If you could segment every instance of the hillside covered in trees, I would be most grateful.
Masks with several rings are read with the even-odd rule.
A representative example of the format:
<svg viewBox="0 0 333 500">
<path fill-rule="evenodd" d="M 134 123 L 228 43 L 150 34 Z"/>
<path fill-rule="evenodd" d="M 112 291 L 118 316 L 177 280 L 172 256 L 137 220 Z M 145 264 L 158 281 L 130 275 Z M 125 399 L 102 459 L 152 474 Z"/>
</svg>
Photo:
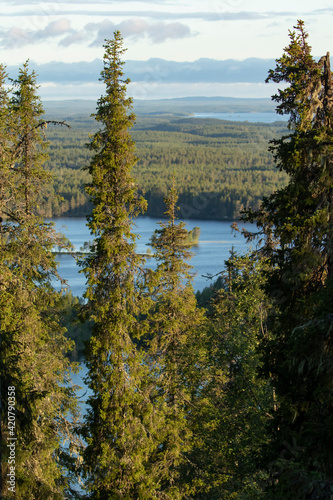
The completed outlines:
<svg viewBox="0 0 333 500">
<path fill-rule="evenodd" d="M 70 249 L 70 243 L 41 217 L 39 203 L 47 183 L 52 182 L 45 131 L 51 127 L 68 127 L 63 121 L 47 119 L 37 92 L 37 80 L 27 61 L 9 88 L 5 68 L 0 65 L 0 252 L 1 498 L 8 500 L 333 500 L 333 335 L 333 82 L 329 52 L 317 61 L 313 58 L 302 20 L 289 33 L 290 42 L 266 80 L 284 84 L 273 98 L 280 114 L 288 116 L 288 128 L 269 142 L 276 169 L 286 174 L 283 186 L 264 197 L 260 206 L 246 209 L 241 220 L 257 223 L 257 232 L 243 235 L 258 244 L 246 256 L 232 253 L 214 286 L 195 296 L 193 288 L 186 224 L 178 220 L 179 178 L 170 176 L 164 204 L 165 217 L 151 239 L 156 268 L 147 268 L 144 256 L 135 252 L 134 219 L 147 212 L 147 202 L 135 177 L 138 150 L 131 134 L 135 119 L 124 73 L 123 41 L 119 30 L 106 43 L 101 77 L 106 90 L 97 102 L 95 131 L 88 141 L 85 192 L 92 202 L 87 221 L 94 244 L 77 262 L 87 280 L 84 301 L 74 300 L 53 285 L 59 278 L 53 247 Z M 77 337 L 85 338 L 86 398 L 83 415 L 71 377 L 77 368 L 68 355 L 75 349 L 65 329 L 73 318 Z M 176 130 L 189 152 L 196 135 L 192 119 L 164 120 L 156 116 L 156 139 L 162 122 L 162 137 Z M 215 122 L 200 123 L 199 139 L 214 144 L 225 124 Z M 229 125 L 229 146 L 245 133 L 247 144 L 257 148 L 248 133 L 252 125 Z M 142 123 L 135 133 L 154 137 L 151 116 L 147 132 Z M 159 151 L 177 158 L 170 142 L 171 154 L 158 139 Z M 240 162 L 249 160 L 240 146 Z"/>
<path fill-rule="evenodd" d="M 184 218 L 222 219 L 237 219 L 243 208 L 257 209 L 263 197 L 286 184 L 287 174 L 275 170 L 272 155 L 268 150 L 269 141 L 280 136 L 287 129 L 284 123 L 264 124 L 242 123 L 211 119 L 193 118 L 186 116 L 176 116 L 176 105 L 173 114 L 146 112 L 138 115 L 131 134 L 136 145 L 136 154 L 139 160 L 132 171 L 140 191 L 148 201 L 147 215 L 161 217 L 164 212 L 163 199 L 166 195 L 170 178 L 175 173 L 175 184 L 179 192 L 180 215 Z M 43 215 L 48 217 L 64 215 L 85 216 L 91 209 L 88 196 L 84 190 L 84 184 L 89 181 L 89 174 L 81 169 L 89 164 L 90 155 L 85 146 L 91 133 L 95 131 L 94 119 L 84 115 L 75 107 L 71 113 L 69 108 L 64 110 L 61 119 L 65 119 L 71 128 L 54 128 L 48 132 L 50 158 L 46 167 L 54 176 L 54 181 L 41 201 Z M 45 118 L 60 119 L 60 114 L 50 107 Z M 204 106 L 193 101 L 186 109 L 193 105 Z M 138 110 L 147 111 L 142 105 Z M 208 100 L 205 109 L 210 109 Z"/>
</svg>

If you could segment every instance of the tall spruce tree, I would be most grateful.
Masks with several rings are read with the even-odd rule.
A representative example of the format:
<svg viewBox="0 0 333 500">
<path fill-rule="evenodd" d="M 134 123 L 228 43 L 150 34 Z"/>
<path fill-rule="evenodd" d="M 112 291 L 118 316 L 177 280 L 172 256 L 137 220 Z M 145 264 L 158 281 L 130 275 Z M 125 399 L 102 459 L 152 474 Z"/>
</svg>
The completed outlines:
<svg viewBox="0 0 333 500">
<path fill-rule="evenodd" d="M 10 96 L 4 90 L 4 72 L 1 89 L 1 121 L 0 212 L 3 219 L 0 230 L 0 318 L 1 352 L 0 356 L 2 413 L 1 418 L 2 476 L 2 498 L 29 499 L 62 499 L 70 495 L 70 473 L 65 469 L 64 460 L 66 449 L 65 438 L 73 443 L 72 425 L 67 418 L 71 410 L 75 410 L 75 400 L 72 390 L 68 386 L 69 360 L 64 356 L 71 346 L 64 336 L 59 317 L 61 294 L 53 289 L 53 281 L 58 278 L 56 261 L 51 249 L 55 243 L 64 244 L 64 240 L 56 235 L 51 224 L 46 224 L 38 215 L 37 198 L 48 176 L 42 168 L 46 158 L 45 145 L 42 129 L 44 122 L 42 105 L 36 93 L 36 74 L 30 73 L 27 62 L 20 71 L 17 79 L 13 81 L 14 88 Z M 15 471 L 11 484 L 8 474 Z"/>
<path fill-rule="evenodd" d="M 276 69 L 270 71 L 267 81 L 287 84 L 272 98 L 278 103 L 277 110 L 279 114 L 288 114 L 290 133 L 272 143 L 271 148 L 278 168 L 290 174 L 288 185 L 265 199 L 259 211 L 247 214 L 246 220 L 256 221 L 264 238 L 263 252 L 269 257 L 271 269 L 269 273 L 267 290 L 275 302 L 276 313 L 269 319 L 274 337 L 265 347 L 266 372 L 276 387 L 279 405 L 275 414 L 273 432 L 275 447 L 271 445 L 267 457 L 272 460 L 272 498 L 331 498 L 333 493 L 332 471 L 333 467 L 333 425 L 332 368 L 333 364 L 332 317 L 333 180 L 333 88 L 329 54 L 316 61 L 312 56 L 303 22 L 299 21 L 294 31 L 289 32 L 290 43 L 277 63 Z"/>
<path fill-rule="evenodd" d="M 5 205 L 7 200 L 11 195 L 9 185 L 10 185 L 9 176 L 10 167 L 13 160 L 12 144 L 14 140 L 14 127 L 10 125 L 10 112 L 9 108 L 10 90 L 6 86 L 8 75 L 4 66 L 0 64 L 0 149 L 1 169 L 0 198 L 1 207 Z M 1 221 L 3 220 L 4 214 L 0 212 Z"/>
<path fill-rule="evenodd" d="M 260 462 L 261 450 L 270 438 L 266 428 L 267 422 L 273 417 L 270 413 L 273 399 L 273 390 L 270 382 L 261 377 L 258 372 L 262 365 L 259 346 L 268 333 L 266 323 L 268 305 L 263 286 L 265 282 L 264 271 L 266 267 L 265 261 L 252 255 L 238 256 L 233 252 L 226 264 L 227 269 L 219 277 L 220 286 L 213 297 L 208 309 L 208 323 L 205 338 L 205 355 L 202 367 L 203 381 L 197 402 L 193 410 L 193 431 L 195 443 L 190 459 L 188 474 L 197 487 L 193 499 L 255 499 L 266 498 L 262 484 L 267 472 Z"/>
<path fill-rule="evenodd" d="M 7 149 L 9 148 L 10 140 L 8 136 L 8 116 L 9 112 L 8 108 L 9 96 L 8 97 L 9 91 L 5 88 L 7 77 L 6 69 L 1 63 L 0 68 L 0 150 L 1 172 L 6 171 Z M 1 436 L 0 453 L 0 471 L 1 483 L 4 477 L 2 472 L 4 464 L 4 448 L 2 444 L 2 438 L 4 426 L 4 415 L 5 409 L 3 409 L 2 384 L 2 378 L 0 372 L 0 432 Z M 5 187 L 6 178 L 1 174 L 0 193 L 0 203 L 2 204 L 5 197 L 6 188 Z M 3 214 L 0 213 L 0 237 L 2 230 Z M 0 353 L 1 351 L 1 343 L 2 339 L 0 336 Z M 0 487 L 0 498 L 1 494 L 2 487 Z"/>
<path fill-rule="evenodd" d="M 139 285 L 143 260 L 135 251 L 134 217 L 145 210 L 146 202 L 137 196 L 135 183 L 131 175 L 131 171 L 137 160 L 134 153 L 134 145 L 129 132 L 135 118 L 131 111 L 132 100 L 126 97 L 126 88 L 129 80 L 123 79 L 123 41 L 119 31 L 114 31 L 114 38 L 105 42 L 104 67 L 100 75 L 106 87 L 106 94 L 99 99 L 95 119 L 103 126 L 92 138 L 89 148 L 95 153 L 88 169 L 92 180 L 86 189 L 92 200 L 93 210 L 88 219 L 88 225 L 95 239 L 94 250 L 82 264 L 87 280 L 85 315 L 94 321 L 92 336 L 86 350 L 86 362 L 88 369 L 87 383 L 92 393 L 88 400 L 88 408 L 83 433 L 87 446 L 84 453 L 85 466 L 84 471 L 89 497 L 99 499 L 124 498 L 155 498 L 156 474 L 148 474 L 146 465 L 157 446 L 154 431 L 156 420 L 145 382 L 148 377 L 148 368 L 143 350 L 139 346 L 141 331 L 140 316 L 146 312 L 145 300 Z"/>
<path fill-rule="evenodd" d="M 197 397 L 201 379 L 200 371 L 204 339 L 204 311 L 198 308 L 192 285 L 193 275 L 191 271 L 192 267 L 186 261 L 192 255 L 186 246 L 188 233 L 183 222 L 177 222 L 177 204 L 178 195 L 174 186 L 165 200 L 167 207 L 165 214 L 168 218 L 167 222 L 160 223 L 161 228 L 156 230 L 151 240 L 157 267 L 152 276 L 150 288 L 154 304 L 148 316 L 148 324 L 147 361 L 150 367 L 150 375 L 154 389 L 149 393 L 153 403 L 166 424 L 158 430 L 159 447 L 151 458 L 151 465 L 159 470 L 159 485 L 156 498 L 180 499 L 185 498 L 194 491 L 193 484 L 184 479 L 185 469 L 190 451 L 193 445 L 193 436 L 191 428 L 191 413 Z"/>
</svg>

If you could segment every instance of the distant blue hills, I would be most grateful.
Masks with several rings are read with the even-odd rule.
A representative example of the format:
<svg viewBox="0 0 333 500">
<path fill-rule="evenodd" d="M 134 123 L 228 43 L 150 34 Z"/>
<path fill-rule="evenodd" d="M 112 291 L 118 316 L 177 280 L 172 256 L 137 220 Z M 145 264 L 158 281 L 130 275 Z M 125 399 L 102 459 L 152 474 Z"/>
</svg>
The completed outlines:
<svg viewBox="0 0 333 500">
<path fill-rule="evenodd" d="M 205 58 L 190 62 L 178 62 L 155 58 L 145 61 L 127 60 L 124 68 L 126 76 L 134 82 L 159 83 L 263 83 L 267 76 L 269 69 L 274 68 L 276 63 L 274 59 L 247 58 L 241 61 L 232 59 L 220 60 Z M 30 68 L 36 71 L 39 83 L 49 82 L 69 84 L 88 83 L 94 83 L 98 81 L 102 65 L 102 60 L 96 59 L 90 62 L 85 61 L 69 63 L 61 62 L 53 62 L 40 64 L 30 61 Z M 16 77 L 18 70 L 18 65 L 6 67 L 10 77 Z"/>
</svg>

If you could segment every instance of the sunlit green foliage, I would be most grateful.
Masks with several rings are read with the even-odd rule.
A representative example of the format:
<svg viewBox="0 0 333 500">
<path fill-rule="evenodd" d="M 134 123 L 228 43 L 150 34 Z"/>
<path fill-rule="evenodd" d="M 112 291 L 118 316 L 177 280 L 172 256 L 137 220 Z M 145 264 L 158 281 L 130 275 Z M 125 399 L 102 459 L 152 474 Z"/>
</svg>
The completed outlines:
<svg viewBox="0 0 333 500">
<path fill-rule="evenodd" d="M 185 247 L 189 236 L 184 223 L 177 221 L 177 192 L 173 186 L 165 200 L 167 208 L 166 212 L 167 222 L 160 224 L 160 228 L 156 230 L 151 240 L 157 265 L 156 271 L 147 274 L 152 277 L 147 283 L 153 302 L 147 318 L 148 325 L 148 339 L 145 343 L 148 363 L 151 368 L 149 381 L 152 386 L 150 398 L 163 417 L 165 423 L 158 435 L 159 444 L 157 452 L 150 459 L 151 467 L 158 470 L 158 485 L 155 498 L 182 499 L 193 491 L 192 485 L 186 484 L 183 478 L 184 465 L 187 464 L 187 457 L 193 447 L 193 437 L 190 424 L 192 409 L 196 403 L 201 377 L 200 365 L 202 354 L 202 344 L 205 325 L 204 311 L 198 308 L 193 290 L 191 268 L 187 261 L 191 254 Z"/>
<path fill-rule="evenodd" d="M 267 150 L 269 140 L 280 136 L 285 129 L 285 125 L 239 123 L 208 119 L 181 118 L 165 116 L 139 116 L 132 130 L 132 137 L 136 144 L 136 151 L 139 161 L 133 168 L 133 175 L 137 181 L 139 190 L 143 193 L 148 202 L 147 216 L 163 216 L 164 212 L 163 200 L 167 193 L 169 180 L 175 172 L 175 185 L 179 193 L 180 216 L 184 218 L 208 218 L 212 219 L 237 218 L 242 208 L 247 207 L 257 209 L 262 198 L 285 184 L 287 176 L 275 170 L 272 156 Z M 96 128 L 93 122 L 80 116 L 76 119 L 69 117 L 70 130 L 57 129 L 51 132 L 50 169 L 55 175 L 53 192 L 59 194 L 64 198 L 62 202 L 53 197 L 51 190 L 45 199 L 45 212 L 46 216 L 66 214 L 73 215 L 86 215 L 92 209 L 88 204 L 88 195 L 84 193 L 83 184 L 89 180 L 88 172 L 79 170 L 89 163 L 89 152 L 84 146 L 87 141 L 88 134 L 94 132 Z"/>
<path fill-rule="evenodd" d="M 331 500 L 333 496 L 332 300 L 333 286 L 333 89 L 329 54 L 316 61 L 311 54 L 303 21 L 299 21 L 275 69 L 270 71 L 267 81 L 285 84 L 274 97 L 279 114 L 289 114 L 288 130 L 282 125 L 244 124 L 161 115 L 141 116 L 130 134 L 135 118 L 124 78 L 122 38 L 118 30 L 106 43 L 102 76 L 107 93 L 98 100 L 94 123 L 72 115 L 73 131 L 54 131 L 48 172 L 43 167 L 47 159 L 44 111 L 36 92 L 36 76 L 24 65 L 9 91 L 5 68 L 0 65 L 0 191 L 1 477 L 3 485 L 8 475 L 8 441 L 11 430 L 7 413 L 8 388 L 15 392 L 16 480 L 15 498 L 43 500 L 77 498 L 77 466 L 86 482 L 83 498 L 141 500 Z M 243 219 L 258 223 L 258 233 L 247 238 L 259 237 L 258 247 L 245 257 L 232 253 L 215 284 L 194 296 L 188 246 L 197 240 L 199 229 L 188 232 L 176 216 L 178 201 L 181 217 L 236 218 L 244 207 Z M 84 301 L 55 291 L 53 285 L 58 276 L 53 247 L 67 244 L 40 215 L 81 214 L 90 198 L 92 211 L 87 220 L 95 243 L 86 246 L 81 264 L 88 283 Z M 77 403 L 68 379 L 70 364 L 65 356 L 74 346 L 64 335 L 65 326 L 80 352 L 86 340 L 87 384 L 90 390 L 84 424 L 75 430 L 86 440 L 83 452 L 74 436 Z M 156 267 L 147 270 L 143 257 L 135 253 L 134 220 L 147 209 L 143 191 L 149 202 L 149 215 L 163 215 L 162 199 L 166 195 L 166 222 L 161 223 L 151 241 Z M 47 187 L 51 171 L 57 175 L 52 187 Z M 2 489 L 2 499 L 14 497 Z M 64 196 L 64 201 L 54 196 L 56 190 Z M 168 187 L 173 172 L 173 188 Z"/>
<path fill-rule="evenodd" d="M 0 323 L 1 345 L 0 365 L 1 377 L 1 418 L 2 484 L 7 485 L 10 464 L 8 462 L 9 444 L 15 443 L 15 494 L 7 488 L 2 489 L 2 498 L 33 499 L 61 499 L 68 498 L 71 481 L 68 465 L 75 465 L 75 458 L 68 457 L 68 451 L 73 451 L 77 443 L 73 435 L 76 399 L 69 383 L 69 362 L 65 355 L 73 346 L 65 337 L 63 329 L 60 325 L 60 313 L 61 293 L 54 290 L 53 281 L 58 278 L 56 261 L 52 249 L 55 244 L 66 246 L 65 239 L 55 233 L 52 224 L 46 224 L 38 214 L 37 198 L 49 176 L 42 168 L 46 159 L 42 105 L 36 93 L 36 75 L 30 72 L 26 62 L 8 95 L 4 91 L 4 77 L 1 83 L 1 107 L 0 210 L 3 220 L 0 226 Z M 8 387 L 14 399 L 10 414 L 8 403 Z"/>
<path fill-rule="evenodd" d="M 138 285 L 143 259 L 135 251 L 135 236 L 132 231 L 133 217 L 145 210 L 145 201 L 137 196 L 135 183 L 131 175 L 131 170 L 136 161 L 133 142 L 128 132 L 134 121 L 131 99 L 126 97 L 126 88 L 128 81 L 123 79 L 122 40 L 120 33 L 116 31 L 112 40 L 106 41 L 102 78 L 106 86 L 106 94 L 99 99 L 95 117 L 101 127 L 93 136 L 89 146 L 93 153 L 89 169 L 91 180 L 86 190 L 92 198 L 93 210 L 88 219 L 88 225 L 95 239 L 94 249 L 81 264 L 87 278 L 86 305 L 83 311 L 85 316 L 93 321 L 92 336 L 85 352 L 88 370 L 87 383 L 91 391 L 83 432 L 87 445 L 84 454 L 84 471 L 89 498 L 153 498 L 158 480 L 158 469 L 151 469 L 147 474 L 147 465 L 152 454 L 157 452 L 159 430 L 165 423 L 150 401 L 150 387 L 145 382 L 149 376 L 149 366 L 145 361 L 145 354 L 137 343 L 141 338 L 142 328 L 139 319 L 146 307 Z"/>
</svg>

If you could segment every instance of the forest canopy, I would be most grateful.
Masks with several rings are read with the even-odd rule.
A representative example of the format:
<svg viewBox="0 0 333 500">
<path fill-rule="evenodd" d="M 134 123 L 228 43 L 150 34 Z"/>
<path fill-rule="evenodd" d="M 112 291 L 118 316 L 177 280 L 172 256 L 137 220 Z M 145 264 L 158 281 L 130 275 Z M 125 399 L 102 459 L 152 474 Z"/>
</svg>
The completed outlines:
<svg viewBox="0 0 333 500">
<path fill-rule="evenodd" d="M 42 217 L 39 202 L 52 211 L 54 184 L 46 196 L 41 194 L 56 169 L 48 158 L 45 130 L 49 124 L 69 127 L 67 123 L 45 120 L 35 75 L 26 61 L 10 91 L 6 86 L 6 69 L 0 64 L 0 214 L 0 242 L 1 498 L 21 500 L 121 500 L 333 500 L 333 336 L 333 83 L 329 52 L 315 61 L 302 20 L 289 33 L 290 42 L 266 79 L 283 85 L 273 97 L 279 114 L 288 116 L 288 127 L 230 123 L 181 117 L 140 117 L 132 134 L 135 117 L 124 74 L 123 39 L 116 29 L 113 39 L 106 40 L 101 78 L 106 91 L 97 101 L 94 127 L 86 120 L 72 120 L 73 135 L 53 132 L 63 158 L 59 164 L 65 181 L 85 179 L 85 194 L 92 200 L 87 222 L 94 244 L 77 262 L 86 278 L 85 300 L 79 301 L 54 288 L 58 275 L 54 247 L 69 249 L 70 244 Z M 256 233 L 244 232 L 245 238 L 258 244 L 245 255 L 232 253 L 213 288 L 195 296 L 187 241 L 198 235 L 198 228 L 191 235 L 179 217 L 184 217 L 184 207 L 221 216 L 223 203 L 214 205 L 214 193 L 224 193 L 223 175 L 235 183 L 232 213 L 244 221 L 256 223 Z M 164 199 L 164 218 L 150 240 L 156 268 L 146 266 L 145 256 L 136 252 L 135 218 L 146 213 L 149 192 L 152 209 L 158 211 L 166 177 L 172 185 Z M 87 340 L 84 354 L 87 371 L 84 381 L 88 391 L 83 415 L 80 419 L 76 390 L 69 381 L 76 367 L 66 355 L 75 348 L 64 332 L 71 321 L 86 323 L 74 340 Z M 281 176 L 281 185 L 250 205 L 245 175 L 268 179 L 270 170 Z M 73 190 L 68 209 L 74 213 L 80 205 Z M 76 147 L 89 127 L 94 133 L 86 138 L 87 147 Z M 201 193 L 207 204 L 194 202 Z M 243 204 L 240 192 L 247 195 Z"/>
<path fill-rule="evenodd" d="M 137 181 L 139 190 L 145 197 L 148 203 L 147 215 L 159 217 L 163 216 L 164 208 L 163 199 L 167 193 L 167 187 L 171 177 L 175 172 L 175 185 L 179 192 L 180 215 L 184 218 L 213 219 L 237 219 L 244 208 L 258 209 L 263 198 L 286 184 L 287 174 L 275 170 L 272 154 L 268 150 L 269 141 L 280 136 L 287 129 L 283 121 L 271 124 L 263 123 L 246 123 L 160 114 L 138 115 L 131 134 L 136 144 L 136 153 L 139 159 L 132 172 Z M 48 168 L 54 176 L 54 180 L 41 200 L 43 215 L 48 217 L 64 215 L 71 216 L 85 216 L 91 209 L 88 197 L 84 190 L 84 184 L 89 181 L 89 172 L 81 170 L 90 162 L 90 153 L 85 146 L 89 135 L 96 130 L 94 121 L 76 110 L 74 115 L 67 110 L 66 121 L 71 127 L 70 129 L 51 129 L 48 134 L 50 144 Z"/>
</svg>

